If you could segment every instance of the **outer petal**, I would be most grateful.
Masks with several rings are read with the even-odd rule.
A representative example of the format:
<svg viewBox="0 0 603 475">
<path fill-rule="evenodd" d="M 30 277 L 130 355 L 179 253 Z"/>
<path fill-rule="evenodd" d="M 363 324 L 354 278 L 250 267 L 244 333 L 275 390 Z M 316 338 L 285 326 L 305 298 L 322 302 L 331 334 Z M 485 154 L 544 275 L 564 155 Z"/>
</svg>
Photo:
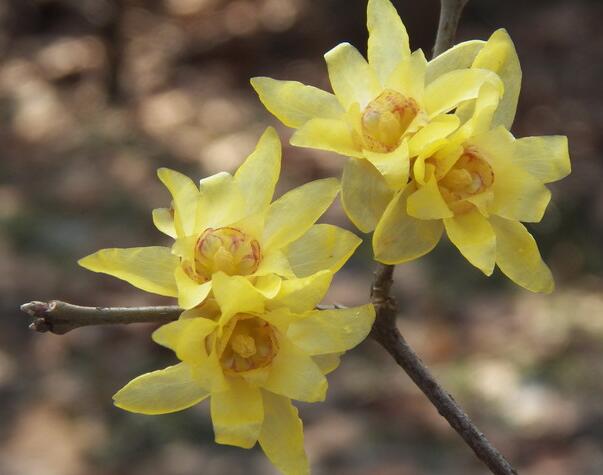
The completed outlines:
<svg viewBox="0 0 603 475">
<path fill-rule="evenodd" d="M 427 63 L 423 51 L 419 49 L 400 62 L 390 76 L 386 84 L 387 87 L 396 90 L 405 96 L 412 98 L 421 106 L 423 101 L 425 82 L 425 74 Z"/>
<path fill-rule="evenodd" d="M 549 293 L 554 290 L 554 282 L 550 270 L 542 260 L 536 243 L 533 237 L 521 223 L 492 216 L 491 223 L 496 234 L 497 243 L 496 254 L 496 263 L 505 275 L 521 286 L 531 291 Z"/>
<path fill-rule="evenodd" d="M 248 211 L 244 196 L 236 180 L 229 173 L 221 172 L 200 181 L 199 205 L 197 209 L 196 232 L 201 232 L 207 228 L 215 228 L 228 225 L 238 221 L 251 213 Z"/>
<path fill-rule="evenodd" d="M 346 110 L 355 102 L 359 103 L 362 108 L 380 93 L 381 87 L 377 78 L 373 71 L 367 62 L 357 50 L 353 46 L 348 43 L 341 43 L 325 54 L 330 81 L 334 92 L 343 108 Z"/>
<path fill-rule="evenodd" d="M 160 168 L 157 172 L 159 178 L 169 191 L 173 197 L 174 217 L 175 230 L 179 235 L 184 236 L 192 234 L 195 227 L 195 225 L 198 191 L 197 187 L 191 179 L 180 173 L 167 168 Z"/>
<path fill-rule="evenodd" d="M 496 254 L 496 236 L 488 220 L 481 215 L 478 211 L 473 211 L 466 214 L 460 215 L 450 218 L 444 220 L 445 227 L 450 240 L 470 263 L 481 270 L 485 275 L 491 275 L 495 264 Z"/>
<path fill-rule="evenodd" d="M 544 183 L 556 181 L 568 175 L 571 171 L 571 167 L 568 149 L 567 137 L 563 136 L 539 136 L 535 137 L 527 137 L 516 140 L 513 161 L 522 168 L 530 173 Z"/>
<path fill-rule="evenodd" d="M 430 179 L 426 182 L 424 186 L 419 187 L 416 192 L 412 193 L 408 198 L 407 209 L 408 215 L 419 219 L 426 220 L 449 218 L 454 215 L 443 198 L 440 192 L 435 176 L 433 174 Z"/>
<path fill-rule="evenodd" d="M 339 183 L 337 179 L 329 178 L 314 181 L 303 185 L 288 192 L 272 203 L 267 213 L 262 243 L 264 250 L 280 248 L 302 236 L 315 221 L 323 214 L 333 201 L 339 190 Z"/>
<path fill-rule="evenodd" d="M 309 467 L 304 448 L 303 424 L 298 416 L 298 412 L 289 399 L 267 391 L 262 391 L 264 408 L 264 420 L 258 440 L 264 452 L 269 459 L 279 470 L 288 475 L 309 475 Z"/>
<path fill-rule="evenodd" d="M 344 353 L 332 353 L 330 354 L 318 355 L 314 355 L 312 358 L 319 367 L 323 373 L 326 375 L 337 369 L 341 361 L 341 357 Z"/>
<path fill-rule="evenodd" d="M 343 352 L 354 347 L 366 338 L 370 331 L 375 318 L 375 311 L 372 303 L 359 307 L 330 310 L 317 310 L 310 312 L 290 325 L 286 335 L 298 347 L 307 354 L 314 355 Z"/>
<path fill-rule="evenodd" d="M 424 103 L 427 111 L 430 117 L 434 117 L 439 114 L 449 111 L 464 101 L 476 98 L 482 85 L 488 82 L 498 87 L 500 94 L 503 92 L 503 87 L 502 82 L 498 76 L 491 71 L 480 69 L 465 69 L 452 71 L 437 78 L 426 87 Z"/>
<path fill-rule="evenodd" d="M 78 264 L 91 271 L 108 274 L 128 282 L 136 287 L 151 293 L 172 297 L 176 297 L 178 294 L 174 277 L 174 271 L 179 263 L 179 259 L 171 253 L 171 249 L 164 247 L 155 246 L 149 247 L 129 248 L 125 249 L 115 248 L 102 250 L 78 260 Z"/>
<path fill-rule="evenodd" d="M 200 284 L 193 280 L 183 271 L 182 267 L 178 266 L 175 271 L 174 274 L 178 290 L 177 296 L 179 305 L 183 308 L 188 309 L 192 308 L 204 301 L 211 291 L 212 286 L 212 282 L 210 281 Z"/>
<path fill-rule="evenodd" d="M 443 230 L 443 226 L 441 220 L 420 220 L 407 215 L 407 196 L 411 190 L 407 189 L 403 192 L 397 194 L 386 209 L 375 230 L 373 238 L 373 248 L 376 260 L 388 264 L 398 264 L 415 259 L 431 251 L 439 241 Z"/>
<path fill-rule="evenodd" d="M 346 213 L 350 219 L 359 230 L 366 233 L 371 232 L 374 228 L 394 194 L 381 174 L 370 161 L 359 159 L 349 159 L 346 164 L 343 171 L 342 180 L 341 202 Z"/>
<path fill-rule="evenodd" d="M 324 297 L 329 288 L 333 275 L 332 271 L 324 270 L 304 278 L 283 281 L 281 287 L 280 291 L 276 297 L 269 302 L 270 308 L 287 307 L 292 313 L 302 313 L 313 309 Z"/>
<path fill-rule="evenodd" d="M 343 109 L 334 95 L 314 87 L 305 85 L 299 82 L 275 80 L 267 77 L 256 77 L 251 79 L 251 83 L 265 107 L 278 119 L 288 127 L 297 128 L 313 118 L 324 118 L 337 119 L 345 113 Z"/>
<path fill-rule="evenodd" d="M 192 369 L 185 362 L 159 370 L 144 374 L 131 381 L 113 396 L 114 404 L 120 408 L 132 412 L 151 415 L 175 412 L 191 407 L 209 396 L 208 392 L 200 386 L 194 378 Z"/>
<path fill-rule="evenodd" d="M 177 234 L 174 221 L 174 218 L 171 210 L 167 208 L 157 208 L 152 211 L 153 222 L 157 229 L 163 233 L 173 238 L 177 238 Z"/>
<path fill-rule="evenodd" d="M 251 284 L 247 278 L 240 276 L 229 276 L 222 272 L 214 273 L 212 280 L 213 294 L 222 312 L 220 319 L 220 324 L 225 324 L 235 314 L 241 312 L 256 312 L 261 313 L 264 309 L 264 303 L 265 297 Z"/>
<path fill-rule="evenodd" d="M 457 129 L 460 124 L 460 121 L 456 115 L 450 114 L 445 114 L 436 117 L 425 126 L 414 134 L 409 140 L 408 144 L 410 157 L 414 157 L 422 153 L 426 147 L 446 137 Z"/>
<path fill-rule="evenodd" d="M 307 402 L 315 402 L 324 400 L 328 384 L 326 379 L 321 371 L 311 358 L 291 343 L 287 337 L 282 336 L 279 340 L 279 350 L 272 363 L 270 375 L 264 384 L 264 388 L 270 391 L 290 398 Z"/>
<path fill-rule="evenodd" d="M 208 356 L 205 347 L 205 339 L 210 333 L 216 329 L 217 325 L 215 321 L 205 318 L 190 318 L 188 319 L 182 319 L 163 325 L 153 332 L 152 337 L 153 341 L 174 351 L 180 360 L 192 364 L 197 364 L 206 360 Z"/>
<path fill-rule="evenodd" d="M 378 153 L 365 150 L 364 154 L 367 160 L 371 162 L 384 177 L 391 190 L 396 191 L 402 189 L 408 183 L 409 167 L 409 156 L 408 143 L 405 139 L 396 149 L 391 152 L 385 153 Z"/>
<path fill-rule="evenodd" d="M 294 278 L 295 274 L 291 267 L 286 255 L 280 250 L 274 250 L 263 256 L 257 271 L 252 275 L 259 276 L 271 274 L 275 274 L 287 278 Z"/>
<path fill-rule="evenodd" d="M 381 84 L 385 84 L 388 78 L 400 62 L 410 55 L 409 40 L 406 29 L 390 0 L 369 0 L 367 8 L 367 24 L 369 33 L 368 46 L 368 57 L 369 63 L 376 72 Z"/>
<path fill-rule="evenodd" d="M 234 178 L 245 200 L 247 212 L 251 214 L 257 213 L 269 207 L 280 172 L 281 158 L 281 143 L 275 130 L 269 126 L 260 138 L 254 151 L 239 168 L 235 174 Z"/>
<path fill-rule="evenodd" d="M 312 226 L 304 235 L 286 247 L 285 252 L 292 269 L 297 277 L 305 277 L 322 270 L 327 269 L 334 273 L 340 269 L 360 244 L 361 240 L 352 233 L 339 227 L 327 224 L 318 224 Z"/>
<path fill-rule="evenodd" d="M 484 46 L 486 42 L 481 40 L 472 40 L 460 43 L 454 46 L 430 61 L 427 66 L 426 75 L 426 84 L 428 84 L 440 76 L 454 70 L 464 69 L 470 67 L 478 53 Z"/>
<path fill-rule="evenodd" d="M 255 289 L 267 299 L 271 299 L 275 297 L 279 292 L 281 288 L 283 282 L 281 278 L 275 274 L 267 274 L 256 277 L 254 285 Z"/>
<path fill-rule="evenodd" d="M 252 448 L 258 439 L 264 418 L 264 412 L 261 391 L 257 388 L 251 386 L 240 378 L 230 378 L 229 382 L 232 389 L 212 394 L 211 401 L 211 416 L 214 428 L 216 443 L 238 446 L 244 448 Z"/>
<path fill-rule="evenodd" d="M 293 135 L 290 140 L 290 143 L 295 146 L 319 149 L 322 150 L 332 151 L 342 155 L 359 157 L 363 155 L 353 138 L 352 129 L 346 121 L 338 119 L 314 118 L 302 125 Z"/>
</svg>

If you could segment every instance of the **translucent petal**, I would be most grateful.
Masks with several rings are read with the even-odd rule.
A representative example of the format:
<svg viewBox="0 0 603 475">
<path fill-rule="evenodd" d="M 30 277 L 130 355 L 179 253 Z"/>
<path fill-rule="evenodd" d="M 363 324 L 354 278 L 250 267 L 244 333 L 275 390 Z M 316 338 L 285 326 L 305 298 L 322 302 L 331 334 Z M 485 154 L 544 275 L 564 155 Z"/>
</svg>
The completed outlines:
<svg viewBox="0 0 603 475">
<path fill-rule="evenodd" d="M 437 181 L 434 175 L 424 184 L 426 185 L 420 187 L 408 197 L 407 208 L 408 215 L 419 219 L 426 220 L 439 219 L 451 217 L 454 215 L 441 195 Z"/>
<path fill-rule="evenodd" d="M 313 360 L 322 371 L 325 376 L 335 370 L 340 365 L 342 353 L 330 353 L 332 354 L 316 355 L 312 356 Z"/>
<path fill-rule="evenodd" d="M 226 226 L 238 221 L 244 217 L 250 214 L 242 192 L 236 180 L 229 173 L 221 172 L 200 181 L 199 204 L 197 210 L 197 221 L 196 232 L 201 232 L 208 228 L 216 228 Z"/>
<path fill-rule="evenodd" d="M 415 100 L 419 106 L 422 106 L 425 86 L 425 74 L 427 63 L 423 52 L 419 49 L 403 60 L 398 64 L 386 83 L 386 87 L 397 91 L 407 97 Z"/>
<path fill-rule="evenodd" d="M 375 311 L 372 303 L 359 307 L 330 310 L 315 310 L 306 314 L 303 318 L 291 323 L 287 332 L 287 336 L 296 346 L 309 355 L 314 355 L 343 352 L 353 348 L 366 338 L 370 331 L 375 318 Z"/>
<path fill-rule="evenodd" d="M 425 126 L 415 133 L 408 141 L 409 153 L 409 157 L 414 157 L 422 153 L 427 146 L 446 137 L 456 130 L 460 124 L 458 117 L 452 114 L 444 114 L 436 117 Z"/>
<path fill-rule="evenodd" d="M 495 264 L 496 254 L 496 237 L 489 221 L 476 210 L 451 218 L 445 219 L 444 222 L 447 234 L 450 240 L 459 250 L 464 257 L 473 265 L 478 268 L 486 275 L 491 275 Z"/>
<path fill-rule="evenodd" d="M 293 135 L 290 140 L 290 143 L 295 146 L 311 148 L 335 152 L 342 155 L 359 157 L 363 156 L 360 148 L 353 139 L 352 129 L 346 121 L 338 119 L 315 118 L 310 120 L 301 126 Z"/>
<path fill-rule="evenodd" d="M 393 192 L 389 187 L 383 176 L 369 161 L 361 159 L 348 159 L 343 171 L 341 189 L 341 200 L 343 208 L 350 219 L 360 231 L 367 233 L 373 230 L 388 204 L 393 196 Z"/>
<path fill-rule="evenodd" d="M 384 177 L 391 190 L 396 191 L 402 189 L 406 184 L 408 180 L 409 168 L 409 156 L 408 143 L 405 139 L 396 149 L 391 152 L 383 153 L 371 152 L 367 150 L 364 151 L 364 156 Z"/>
<path fill-rule="evenodd" d="M 550 270 L 542 260 L 536 243 L 533 237 L 521 223 L 492 216 L 491 221 L 497 239 L 496 258 L 496 263 L 503 273 L 520 286 L 534 292 L 551 293 L 554 289 L 554 282 Z"/>
<path fill-rule="evenodd" d="M 479 51 L 483 48 L 486 42 L 481 40 L 473 40 L 460 43 L 447 50 L 428 62 L 426 73 L 426 84 L 430 83 L 440 76 L 454 70 L 469 68 L 472 64 Z"/>
<path fill-rule="evenodd" d="M 568 175 L 571 171 L 567 137 L 563 136 L 538 136 L 534 137 L 527 137 L 516 140 L 513 161 L 522 168 L 530 173 L 544 183 L 556 181 Z"/>
<path fill-rule="evenodd" d="M 263 276 L 261 275 L 275 274 L 287 278 L 292 278 L 296 276 L 292 269 L 288 259 L 284 252 L 280 250 L 271 250 L 270 252 L 263 256 L 259 266 L 255 273 L 252 275 Z"/>
<path fill-rule="evenodd" d="M 184 362 L 164 369 L 144 374 L 131 381 L 113 396 L 114 404 L 120 408 L 132 412 L 151 415 L 170 413 L 186 409 L 200 402 L 209 396 L 208 392 L 200 386 L 194 378 L 192 369 Z"/>
<path fill-rule="evenodd" d="M 294 399 L 307 402 L 315 402 L 324 400 L 328 384 L 326 379 L 321 371 L 311 358 L 296 347 L 286 337 L 282 336 L 279 340 L 279 350 L 272 363 L 270 375 L 263 387 L 272 392 Z"/>
<path fill-rule="evenodd" d="M 264 420 L 258 440 L 265 454 L 274 465 L 286 475 L 309 475 L 309 464 L 304 449 L 303 423 L 298 416 L 298 412 L 289 399 L 267 391 L 262 391 L 264 407 Z"/>
<path fill-rule="evenodd" d="M 190 278 L 184 271 L 180 265 L 175 269 L 174 275 L 178 291 L 178 304 L 185 309 L 189 309 L 194 307 L 204 301 L 212 289 L 212 280 L 201 284 Z"/>
<path fill-rule="evenodd" d="M 373 249 L 376 260 L 388 264 L 398 264 L 415 259 L 431 251 L 437 245 L 443 230 L 442 220 L 420 220 L 407 215 L 407 196 L 412 190 L 408 188 L 403 192 L 397 194 L 386 209 L 375 230 L 373 238 Z"/>
<path fill-rule="evenodd" d="M 329 288 L 333 275 L 328 269 L 303 278 L 284 281 L 283 280 L 279 294 L 269 303 L 269 308 L 286 307 L 293 313 L 302 313 L 314 309 L 317 304 L 321 302 Z"/>
<path fill-rule="evenodd" d="M 174 219 L 174 224 L 177 234 L 181 236 L 187 236 L 194 232 L 196 216 L 198 193 L 198 189 L 192 180 L 183 174 L 167 168 L 160 168 L 157 172 L 159 178 L 169 191 L 173 197 Z"/>
<path fill-rule="evenodd" d="M 361 239 L 349 231 L 329 224 L 318 224 L 312 226 L 305 234 L 285 248 L 285 253 L 294 272 L 297 277 L 306 277 L 319 271 L 327 269 L 334 273 L 340 269 L 361 243 Z"/>
<path fill-rule="evenodd" d="M 267 109 L 271 113 L 288 127 L 297 128 L 313 118 L 325 118 L 336 119 L 341 117 L 345 112 L 334 95 L 314 87 L 305 85 L 299 82 L 275 80 L 267 77 L 256 77 L 251 79 L 251 84 L 257 93 L 261 101 Z"/>
<path fill-rule="evenodd" d="M 381 92 L 381 87 L 375 74 L 367 62 L 363 57 L 353 46 L 348 43 L 341 43 L 325 54 L 325 59 L 327 63 L 329 78 L 334 92 L 341 105 L 346 110 L 355 102 L 359 103 L 362 109 L 374 98 Z"/>
<path fill-rule="evenodd" d="M 254 446 L 259 436 L 264 418 L 264 410 L 261 393 L 259 389 L 250 385 L 242 379 L 234 377 L 229 379 L 230 390 L 211 394 L 211 416 L 213 424 L 216 443 L 231 445 L 249 449 Z"/>
<path fill-rule="evenodd" d="M 396 67 L 402 60 L 410 55 L 409 40 L 406 29 L 390 0 L 369 0 L 367 8 L 367 24 L 369 33 L 368 46 L 368 57 L 369 63 L 375 71 L 382 84 L 385 84 L 387 80 Z"/>
<path fill-rule="evenodd" d="M 281 288 L 283 282 L 281 278 L 275 274 L 268 274 L 259 276 L 255 279 L 254 286 L 256 290 L 262 294 L 265 298 L 270 299 L 274 298 L 279 292 Z"/>
<path fill-rule="evenodd" d="M 220 324 L 223 325 L 227 323 L 231 317 L 237 313 L 252 312 L 256 312 L 261 313 L 264 309 L 264 302 L 265 298 L 249 281 L 246 277 L 238 276 L 229 276 L 222 272 L 218 272 L 213 275 L 212 282 L 213 294 L 221 310 Z"/>
<path fill-rule="evenodd" d="M 177 238 L 177 235 L 171 210 L 167 208 L 157 208 L 152 211 L 153 222 L 157 229 L 163 233 L 173 238 Z"/>
<path fill-rule="evenodd" d="M 327 178 L 307 183 L 286 193 L 271 204 L 267 214 L 262 243 L 266 253 L 271 248 L 278 249 L 302 236 L 326 210 L 332 203 L 339 190 L 339 181 L 334 178 Z"/>
<path fill-rule="evenodd" d="M 281 143 L 275 130 L 269 126 L 260 138 L 254 151 L 243 163 L 238 169 L 234 177 L 245 200 L 246 208 L 248 213 L 258 213 L 268 207 L 273 197 L 275 186 L 279 178 L 281 162 Z"/>
<path fill-rule="evenodd" d="M 78 260 L 79 265 L 91 271 L 108 274 L 128 282 L 134 286 L 148 292 L 175 298 L 178 294 L 173 272 L 179 264 L 179 259 L 171 253 L 170 249 L 166 247 L 154 246 L 153 247 L 119 248 L 104 249 Z"/>
<path fill-rule="evenodd" d="M 190 318 L 179 320 L 163 325 L 152 333 L 152 337 L 153 341 L 174 351 L 180 360 L 192 364 L 201 363 L 207 359 L 207 354 L 205 344 L 205 339 L 210 333 L 216 329 L 217 325 L 215 321 L 205 318 Z"/>
</svg>

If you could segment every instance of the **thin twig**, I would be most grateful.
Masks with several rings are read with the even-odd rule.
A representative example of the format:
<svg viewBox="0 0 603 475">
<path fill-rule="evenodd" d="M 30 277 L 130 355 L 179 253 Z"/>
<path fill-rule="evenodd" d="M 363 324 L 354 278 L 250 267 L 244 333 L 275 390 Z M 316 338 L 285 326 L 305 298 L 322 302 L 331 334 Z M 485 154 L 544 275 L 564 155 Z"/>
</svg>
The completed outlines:
<svg viewBox="0 0 603 475">
<path fill-rule="evenodd" d="M 455 38 L 458 25 L 463 9 L 468 2 L 468 0 L 441 0 L 441 8 L 438 28 L 435 42 L 433 50 L 433 56 L 434 58 L 442 53 L 452 46 Z"/>
</svg>

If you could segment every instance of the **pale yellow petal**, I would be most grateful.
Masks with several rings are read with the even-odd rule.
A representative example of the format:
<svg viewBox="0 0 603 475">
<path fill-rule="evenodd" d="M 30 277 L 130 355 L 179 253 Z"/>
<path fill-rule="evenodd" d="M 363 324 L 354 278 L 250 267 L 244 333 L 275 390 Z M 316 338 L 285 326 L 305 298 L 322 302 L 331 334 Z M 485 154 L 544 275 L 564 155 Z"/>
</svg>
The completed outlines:
<svg viewBox="0 0 603 475">
<path fill-rule="evenodd" d="M 234 176 L 236 182 L 244 198 L 247 212 L 251 214 L 260 212 L 269 206 L 273 196 L 275 187 L 279 177 L 281 162 L 281 145 L 280 140 L 275 130 L 269 126 L 260 138 L 254 151 L 243 163 L 238 169 Z"/>
<path fill-rule="evenodd" d="M 516 140 L 513 161 L 522 168 L 530 173 L 544 183 L 554 182 L 568 175 L 571 171 L 567 137 L 563 136 L 537 136 L 533 137 L 527 137 Z"/>
<path fill-rule="evenodd" d="M 261 276 L 271 274 L 275 274 L 282 277 L 288 278 L 292 278 L 296 276 L 285 253 L 281 250 L 276 250 L 274 249 L 264 255 L 263 255 L 257 270 L 253 275 L 256 276 Z"/>
<path fill-rule="evenodd" d="M 348 43 L 341 43 L 325 54 L 325 59 L 327 63 L 329 78 L 334 92 L 341 105 L 346 110 L 354 103 L 359 103 L 362 109 L 374 98 L 381 92 L 381 87 L 375 74 L 367 62 L 357 49 Z"/>
<path fill-rule="evenodd" d="M 456 115 L 450 114 L 444 114 L 436 117 L 425 126 L 415 133 L 408 141 L 409 153 L 409 157 L 414 157 L 420 154 L 430 145 L 446 137 L 456 130 L 460 124 L 460 121 Z"/>
<path fill-rule="evenodd" d="M 238 221 L 249 214 L 243 194 L 236 180 L 229 174 L 225 172 L 221 172 L 200 181 L 199 203 L 197 208 L 196 233 L 201 232 L 208 228 L 216 228 L 226 226 Z"/>
<path fill-rule="evenodd" d="M 485 275 L 491 275 L 495 264 L 496 254 L 496 237 L 489 221 L 476 210 L 467 213 L 443 220 L 444 222 L 447 234 L 450 240 L 470 263 L 481 270 Z"/>
<path fill-rule="evenodd" d="M 180 360 L 188 363 L 192 365 L 200 363 L 207 359 L 207 353 L 205 343 L 205 338 L 218 327 L 216 322 L 207 318 L 185 318 L 163 325 L 152 333 L 152 337 L 153 341 L 174 351 Z"/>
<path fill-rule="evenodd" d="M 368 57 L 369 63 L 375 71 L 382 84 L 384 85 L 396 67 L 402 60 L 410 55 L 409 39 L 407 31 L 396 10 L 389 0 L 369 0 L 367 7 L 367 24 L 369 33 L 368 46 Z"/>
<path fill-rule="evenodd" d="M 259 389 L 250 385 L 241 378 L 234 377 L 229 379 L 230 390 L 211 394 L 211 416 L 214 429 L 216 443 L 231 445 L 246 448 L 252 448 L 258 439 L 264 418 L 264 410 L 261 393 Z"/>
<path fill-rule="evenodd" d="M 159 370 L 144 374 L 131 381 L 113 396 L 114 404 L 120 408 L 132 412 L 151 415 L 170 413 L 186 409 L 200 402 L 209 396 L 208 392 L 200 386 L 194 378 L 192 369 L 185 362 Z"/>
<path fill-rule="evenodd" d="M 264 408 L 264 420 L 258 440 L 265 454 L 276 467 L 286 475 L 310 475 L 309 466 L 304 447 L 303 425 L 297 410 L 291 403 L 290 399 L 272 393 L 268 391 L 262 391 Z"/>
<path fill-rule="evenodd" d="M 405 139 L 396 149 L 391 152 L 383 153 L 372 152 L 367 150 L 364 151 L 364 156 L 384 177 L 390 189 L 396 191 L 402 189 L 408 183 L 409 167 L 409 156 L 408 143 Z"/>
<path fill-rule="evenodd" d="M 270 112 L 285 125 L 296 129 L 313 118 L 325 118 L 336 119 L 341 117 L 345 112 L 334 95 L 312 86 L 308 86 L 296 81 L 284 81 L 263 77 L 256 77 L 251 79 L 251 83 L 265 107 Z"/>
<path fill-rule="evenodd" d="M 426 85 L 432 82 L 437 78 L 451 71 L 456 70 L 465 69 L 471 66 L 475 58 L 479 52 L 484 46 L 486 42 L 481 40 L 473 40 L 460 43 L 447 50 L 428 62 L 426 73 Z"/>
<path fill-rule="evenodd" d="M 222 272 L 218 272 L 213 275 L 212 280 L 212 286 L 213 294 L 221 310 L 220 324 L 223 325 L 227 323 L 231 317 L 237 313 L 254 312 L 261 313 L 264 309 L 264 303 L 265 297 L 250 282 L 246 277 L 240 276 L 229 276 Z"/>
<path fill-rule="evenodd" d="M 375 318 L 375 311 L 372 303 L 359 307 L 329 310 L 316 310 L 309 312 L 289 326 L 287 333 L 288 338 L 299 348 L 307 354 L 314 355 L 343 352 L 355 347 L 368 336 Z"/>
<path fill-rule="evenodd" d="M 551 293 L 554 289 L 554 283 L 552 275 L 548 267 L 542 260 L 536 243 L 533 237 L 521 223 L 492 216 L 491 223 L 496 234 L 497 243 L 496 254 L 496 263 L 503 273 L 520 286 L 534 292 Z"/>
<path fill-rule="evenodd" d="M 190 309 L 203 302 L 210 292 L 212 287 L 212 283 L 211 280 L 200 284 L 188 276 L 181 266 L 178 266 L 175 271 L 174 275 L 178 291 L 178 304 L 185 309 Z"/>
<path fill-rule="evenodd" d="M 157 229 L 163 233 L 173 238 L 177 238 L 177 233 L 175 228 L 173 212 L 170 208 L 157 208 L 152 211 L 152 216 L 153 222 Z"/>
<path fill-rule="evenodd" d="M 306 277 L 319 271 L 327 269 L 334 273 L 342 267 L 361 243 L 361 239 L 351 232 L 333 225 L 325 224 L 318 224 L 312 226 L 305 234 L 285 248 L 285 253 L 293 271 L 297 277 Z"/>
<path fill-rule="evenodd" d="M 396 90 L 408 98 L 412 98 L 419 106 L 423 106 L 423 100 L 425 84 L 425 75 L 427 64 L 423 51 L 419 49 L 400 62 L 387 80 L 386 87 L 390 89 Z"/>
<path fill-rule="evenodd" d="M 272 363 L 270 375 L 262 387 L 277 394 L 297 400 L 308 402 L 315 402 L 324 400 L 328 386 L 327 381 L 320 369 L 314 362 L 311 357 L 305 354 L 285 337 L 281 336 L 279 340 L 279 350 Z"/>
<path fill-rule="evenodd" d="M 275 274 L 267 274 L 256 277 L 253 285 L 257 291 L 261 294 L 267 299 L 271 299 L 275 297 L 279 292 L 281 288 L 283 281 L 280 277 Z"/>
<path fill-rule="evenodd" d="M 415 259 L 431 251 L 439 241 L 443 230 L 442 220 L 420 220 L 407 215 L 407 196 L 412 190 L 407 189 L 403 192 L 397 194 L 386 209 L 375 230 L 373 237 L 373 250 L 377 261 L 387 264 L 398 264 Z"/>
<path fill-rule="evenodd" d="M 157 246 L 149 247 L 130 248 L 124 249 L 118 248 L 104 249 L 78 260 L 79 265 L 91 271 L 108 274 L 128 282 L 132 285 L 148 292 L 175 298 L 178 294 L 174 276 L 174 272 L 179 263 L 179 259 L 171 253 L 169 248 Z"/>
<path fill-rule="evenodd" d="M 295 146 L 311 148 L 335 152 L 342 155 L 361 157 L 362 151 L 356 142 L 353 137 L 353 129 L 347 122 L 341 119 L 334 119 L 316 118 L 310 120 L 301 126 L 291 137 L 290 143 Z"/>
<path fill-rule="evenodd" d="M 278 249 L 302 236 L 327 209 L 331 205 L 339 190 L 339 181 L 333 177 L 310 182 L 288 192 L 272 203 L 267 213 L 262 244 L 266 253 L 270 248 Z"/>
<path fill-rule="evenodd" d="M 321 302 L 329 288 L 333 276 L 332 272 L 328 270 L 324 270 L 304 278 L 294 279 L 283 281 L 279 292 L 268 304 L 269 308 L 285 307 L 294 313 L 302 313 L 314 309 L 317 304 Z"/>
<path fill-rule="evenodd" d="M 312 356 L 313 360 L 322 371 L 324 375 L 326 375 L 337 369 L 340 364 L 343 353 L 330 353 L 332 354 L 316 355 Z"/>
<path fill-rule="evenodd" d="M 183 174 L 167 168 L 160 168 L 157 172 L 159 178 L 169 191 L 173 197 L 174 219 L 175 230 L 179 236 L 187 236 L 194 232 L 197 211 L 198 189 L 192 180 Z"/>
<path fill-rule="evenodd" d="M 435 176 L 432 175 L 425 185 L 421 186 L 413 193 L 408 197 L 407 208 L 408 215 L 412 217 L 424 220 L 429 220 L 453 217 L 453 213 L 448 206 L 441 194 Z"/>
</svg>

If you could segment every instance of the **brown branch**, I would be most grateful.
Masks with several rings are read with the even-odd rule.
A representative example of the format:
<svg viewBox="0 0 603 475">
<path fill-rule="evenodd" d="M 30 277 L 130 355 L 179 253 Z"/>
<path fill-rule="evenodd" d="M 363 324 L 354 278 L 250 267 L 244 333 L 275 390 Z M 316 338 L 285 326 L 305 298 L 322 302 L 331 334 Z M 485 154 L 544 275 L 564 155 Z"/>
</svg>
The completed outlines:
<svg viewBox="0 0 603 475">
<path fill-rule="evenodd" d="M 468 0 L 441 0 L 441 6 L 439 22 L 436 38 L 433 50 L 433 57 L 436 57 L 448 49 L 452 46 L 455 38 L 458 25 L 463 9 L 468 2 Z"/>
</svg>

